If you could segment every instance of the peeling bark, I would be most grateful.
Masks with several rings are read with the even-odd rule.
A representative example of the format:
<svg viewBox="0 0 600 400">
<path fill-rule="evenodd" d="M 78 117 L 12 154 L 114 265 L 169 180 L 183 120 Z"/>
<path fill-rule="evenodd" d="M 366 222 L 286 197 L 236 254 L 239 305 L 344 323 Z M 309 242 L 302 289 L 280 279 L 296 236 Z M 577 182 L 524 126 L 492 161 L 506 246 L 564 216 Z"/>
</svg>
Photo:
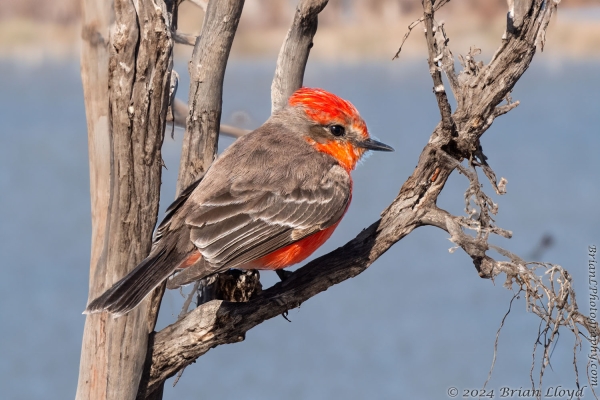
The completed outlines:
<svg viewBox="0 0 600 400">
<path fill-rule="evenodd" d="M 82 71 L 89 130 L 93 216 L 93 244 L 91 266 L 89 299 L 93 299 L 123 276 L 148 254 L 151 244 L 151 237 L 157 217 L 162 163 L 161 150 L 166 119 L 172 61 L 171 18 L 173 10 L 160 0 L 147 0 L 134 3 L 126 0 L 115 0 L 114 5 L 114 20 L 108 41 L 106 33 L 94 30 L 108 27 L 110 6 L 85 1 L 84 50 L 82 57 Z M 146 355 L 148 334 L 153 331 L 155 320 L 150 318 L 147 301 L 124 318 L 114 319 L 105 313 L 86 316 L 77 399 L 135 399 Z M 95 70 L 99 80 L 92 80 L 89 72 Z M 102 6 L 101 13 L 97 14 L 103 21 L 94 21 L 94 17 Z"/>
</svg>

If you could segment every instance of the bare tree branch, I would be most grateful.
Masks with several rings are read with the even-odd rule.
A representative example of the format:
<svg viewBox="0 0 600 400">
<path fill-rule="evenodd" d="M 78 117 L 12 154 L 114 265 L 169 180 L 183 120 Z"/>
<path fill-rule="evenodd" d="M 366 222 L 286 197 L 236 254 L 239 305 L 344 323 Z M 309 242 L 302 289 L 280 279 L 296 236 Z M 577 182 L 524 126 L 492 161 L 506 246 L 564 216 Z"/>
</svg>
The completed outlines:
<svg viewBox="0 0 600 400">
<path fill-rule="evenodd" d="M 186 132 L 184 137 L 177 189 L 178 193 L 204 174 L 212 162 L 216 153 L 222 103 L 222 88 L 225 69 L 229 54 L 244 2 L 243 0 L 209 1 L 206 12 L 200 40 L 197 41 L 189 68 L 191 83 L 189 98 L 190 108 Z"/>
<path fill-rule="evenodd" d="M 399 58 L 402 48 L 405 42 L 411 34 L 413 29 L 425 20 L 425 16 L 424 16 L 414 21 L 408 26 L 408 30 L 404 36 L 398 49 L 392 60 Z M 434 3 L 433 6 L 433 11 L 437 11 L 451 0 L 441 0 Z"/>
<path fill-rule="evenodd" d="M 434 60 L 438 66 L 446 75 L 449 81 L 451 89 L 456 99 L 460 91 L 462 90 L 456 74 L 454 65 L 455 61 L 448 45 L 449 39 L 446 34 L 444 23 L 440 21 L 437 25 L 436 31 L 440 33 L 436 36 L 436 40 L 439 53 Z"/>
<path fill-rule="evenodd" d="M 275 74 L 271 88 L 272 113 L 282 108 L 287 104 L 287 100 L 296 90 L 302 86 L 304 73 L 310 50 L 313 45 L 312 41 L 317 29 L 318 21 L 318 15 L 324 8 L 327 4 L 329 0 L 301 0 L 298 4 L 292 25 L 289 30 L 279 53 Z"/>
<path fill-rule="evenodd" d="M 219 134 L 222 135 L 228 136 L 234 138 L 238 138 L 252 131 L 250 130 L 240 128 L 230 125 L 225 124 L 221 124 L 220 126 L 220 130 Z"/>
<path fill-rule="evenodd" d="M 186 124 L 186 119 L 189 113 L 189 109 L 186 103 L 176 97 L 172 106 L 174 116 L 167 114 L 167 121 L 169 122 L 174 121 L 174 125 L 177 127 L 181 127 L 185 128 Z M 243 129 L 230 125 L 220 124 L 219 135 L 223 135 L 235 138 L 239 138 L 245 134 L 250 132 L 250 130 Z"/>
<path fill-rule="evenodd" d="M 514 300 L 518 298 L 520 292 L 516 292 L 513 296 L 510 301 L 508 309 L 501 321 L 500 325 L 497 331 L 496 336 L 494 343 L 494 348 L 492 362 L 486 380 L 483 385 L 482 389 L 486 388 L 492 376 L 496 361 L 500 333 L 504 325 L 507 318 L 511 311 Z"/>
<path fill-rule="evenodd" d="M 401 52 L 404 45 L 404 44 L 412 32 L 413 29 L 417 26 L 424 21 L 424 17 L 422 17 L 412 22 L 407 28 L 408 29 L 403 38 L 399 47 L 392 60 L 399 58 Z"/>
<path fill-rule="evenodd" d="M 192 46 L 194 46 L 198 38 L 198 36 L 183 33 L 178 31 L 174 31 L 172 34 L 175 43 L 187 45 Z"/>
<path fill-rule="evenodd" d="M 102 287 L 93 278 L 96 274 L 97 269 L 105 269 L 99 262 L 104 249 L 104 243 L 108 234 L 106 227 L 110 198 L 110 160 L 111 156 L 108 91 L 109 39 L 108 27 L 114 22 L 114 12 L 111 4 L 107 2 L 98 2 L 94 0 L 81 1 L 82 15 L 81 74 L 87 122 L 90 176 L 90 189 L 92 234 L 88 301 L 101 293 Z M 93 348 L 98 335 L 98 325 L 86 318 L 82 343 L 76 399 L 83 400 L 107 396 L 105 391 L 91 379 L 94 375 L 107 376 L 108 352 L 101 353 Z"/>
<path fill-rule="evenodd" d="M 443 84 L 440 70 L 437 64 L 440 58 L 443 57 L 443 53 L 440 53 L 437 42 L 434 36 L 437 30 L 437 26 L 434 22 L 433 16 L 434 14 L 433 4 L 434 0 L 423 0 L 425 32 L 429 55 L 428 59 L 429 67 L 429 71 L 434 83 L 434 91 L 438 104 L 442 120 L 441 124 L 442 132 L 445 136 L 450 136 L 455 134 L 456 128 L 452 115 L 451 107 L 449 103 L 445 89 Z"/>
<path fill-rule="evenodd" d="M 203 10 L 206 11 L 208 4 L 208 0 L 189 0 L 191 3 L 199 7 Z"/>
<path fill-rule="evenodd" d="M 333 285 L 358 274 L 368 267 L 387 249 L 400 238 L 411 232 L 416 227 L 411 221 L 406 221 L 406 225 L 395 231 L 377 235 L 379 222 L 374 224 L 347 245 L 311 263 L 295 272 L 283 283 L 279 283 L 244 303 L 237 303 L 215 300 L 202 305 L 181 320 L 159 332 L 155 335 L 153 348 L 151 378 L 148 383 L 150 390 L 209 350 L 217 345 L 242 341 L 249 329 L 292 308 L 297 307 L 303 302 Z"/>
<path fill-rule="evenodd" d="M 481 276 L 493 279 L 502 273 L 506 275 L 505 287 L 510 289 L 516 284 L 519 292 L 524 293 L 528 310 L 540 317 L 542 321 L 542 328 L 539 335 L 544 335 L 542 361 L 539 374 L 539 385 L 541 386 L 545 367 L 550 363 L 550 349 L 555 343 L 558 336 L 558 331 L 561 326 L 567 327 L 575 334 L 575 346 L 581 343 L 580 333 L 580 327 L 593 334 L 599 331 L 597 325 L 579 311 L 570 275 L 565 269 L 560 266 L 546 263 L 528 262 L 502 248 L 488 244 L 487 239 L 489 233 L 499 233 L 489 229 L 482 229 L 477 225 L 473 226 L 465 223 L 464 218 L 452 216 L 447 212 L 436 207 L 432 207 L 422 221 L 427 224 L 436 226 L 448 232 L 451 236 L 450 240 L 459 246 L 471 257 Z M 496 261 L 485 253 L 490 249 L 494 250 L 509 260 L 503 261 Z M 471 229 L 477 232 L 476 238 L 463 232 L 463 228 Z M 535 365 L 535 353 L 537 346 L 537 341 L 533 351 L 534 352 L 532 371 Z M 536 272 L 540 269 L 544 272 L 540 275 Z"/>
<path fill-rule="evenodd" d="M 498 117 L 507 113 L 518 106 L 521 102 L 517 101 L 516 102 L 500 106 L 497 106 L 494 111 L 494 118 Z"/>
</svg>

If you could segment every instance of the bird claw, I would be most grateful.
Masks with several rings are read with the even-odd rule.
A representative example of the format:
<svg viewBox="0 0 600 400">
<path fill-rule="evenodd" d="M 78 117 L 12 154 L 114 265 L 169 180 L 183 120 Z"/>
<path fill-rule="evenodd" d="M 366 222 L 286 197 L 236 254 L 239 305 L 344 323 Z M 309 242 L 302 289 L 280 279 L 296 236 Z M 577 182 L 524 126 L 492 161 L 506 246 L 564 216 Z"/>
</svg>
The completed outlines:
<svg viewBox="0 0 600 400">
<path fill-rule="evenodd" d="M 277 269 L 279 270 L 275 270 L 275 271 L 282 282 L 286 281 L 290 276 L 293 272 L 292 271 L 288 271 L 281 269 Z M 285 312 L 281 314 L 283 318 L 289 322 L 291 322 L 291 321 L 288 317 L 288 310 L 285 311 Z"/>
<path fill-rule="evenodd" d="M 289 278 L 293 273 L 292 271 L 288 271 L 281 269 L 275 270 L 276 273 L 282 282 L 283 282 Z"/>
</svg>

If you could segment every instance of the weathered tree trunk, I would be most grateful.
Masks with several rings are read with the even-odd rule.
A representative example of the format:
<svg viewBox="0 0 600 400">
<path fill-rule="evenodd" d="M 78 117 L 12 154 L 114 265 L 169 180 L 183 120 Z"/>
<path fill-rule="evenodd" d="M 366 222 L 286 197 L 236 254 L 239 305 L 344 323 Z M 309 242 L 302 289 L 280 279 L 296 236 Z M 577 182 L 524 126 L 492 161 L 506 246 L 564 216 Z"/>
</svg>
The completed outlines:
<svg viewBox="0 0 600 400">
<path fill-rule="evenodd" d="M 137 2 L 114 0 L 115 21 L 107 41 L 111 6 L 102 2 L 83 0 L 84 18 L 82 64 L 82 74 L 86 104 L 90 150 L 93 232 L 89 300 L 95 298 L 123 276 L 148 254 L 151 246 L 151 237 L 157 218 L 162 161 L 161 150 L 168 104 L 172 56 L 171 23 L 174 4 L 168 6 L 161 0 L 145 0 Z M 105 313 L 88 315 L 85 324 L 76 399 L 135 399 L 144 363 L 149 333 L 153 331 L 155 320 L 150 317 L 146 301 L 126 316 L 116 319 Z"/>
</svg>

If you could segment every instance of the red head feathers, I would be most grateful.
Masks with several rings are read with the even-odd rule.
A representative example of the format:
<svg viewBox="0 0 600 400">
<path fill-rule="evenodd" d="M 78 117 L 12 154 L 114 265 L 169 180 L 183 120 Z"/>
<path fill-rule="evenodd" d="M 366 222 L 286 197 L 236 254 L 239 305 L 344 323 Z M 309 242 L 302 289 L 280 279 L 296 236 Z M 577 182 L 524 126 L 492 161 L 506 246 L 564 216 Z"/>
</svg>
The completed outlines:
<svg viewBox="0 0 600 400">
<path fill-rule="evenodd" d="M 324 125 L 335 123 L 352 126 L 365 137 L 369 137 L 368 131 L 364 121 L 355 107 L 350 102 L 322 89 L 316 88 L 308 88 L 304 87 L 299 89 L 290 97 L 288 102 L 292 106 L 304 108 L 307 115 L 316 122 Z"/>
</svg>

